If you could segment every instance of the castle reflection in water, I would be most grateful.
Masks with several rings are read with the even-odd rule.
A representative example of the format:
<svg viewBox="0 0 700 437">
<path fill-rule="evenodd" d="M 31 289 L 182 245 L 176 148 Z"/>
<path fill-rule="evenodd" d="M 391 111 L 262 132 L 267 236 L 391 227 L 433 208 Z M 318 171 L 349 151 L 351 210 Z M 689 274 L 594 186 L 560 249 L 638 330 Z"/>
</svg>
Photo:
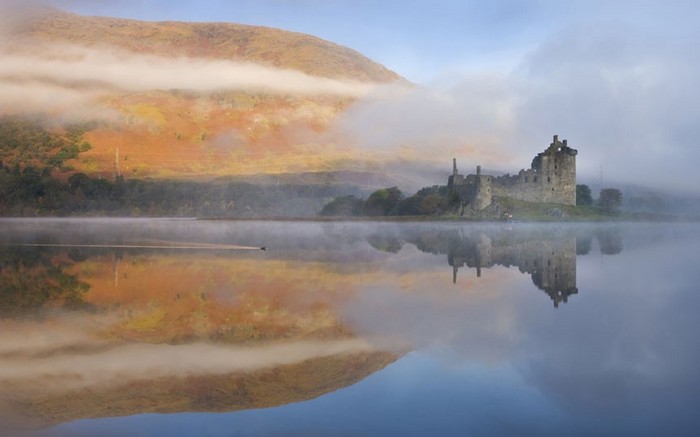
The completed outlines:
<svg viewBox="0 0 700 437">
<path fill-rule="evenodd" d="M 477 277 L 482 277 L 482 270 L 496 266 L 517 267 L 519 271 L 530 275 L 535 286 L 547 294 L 555 307 L 567 302 L 570 296 L 578 293 L 576 256 L 589 254 L 595 237 L 598 242 L 600 253 L 606 255 L 614 255 L 622 252 L 622 237 L 616 229 L 599 230 L 590 233 L 580 229 L 554 228 L 527 230 L 505 227 L 498 227 L 491 229 L 455 229 L 434 233 L 428 232 L 407 240 L 423 251 L 438 254 L 446 254 L 448 263 L 452 268 L 452 281 L 457 285 L 459 268 L 474 269 Z"/>
<path fill-rule="evenodd" d="M 550 297 L 556 308 L 562 302 L 566 303 L 571 295 L 578 293 L 576 282 L 576 237 L 566 237 L 546 240 L 512 241 L 495 240 L 483 233 L 457 240 L 448 253 L 448 264 L 453 267 L 453 282 L 457 282 L 458 268 L 465 267 L 476 269 L 476 274 L 479 278 L 482 273 L 482 268 L 489 268 L 498 265 L 509 267 L 513 266 L 518 267 L 520 271 L 531 275 L 533 283 Z"/>
</svg>

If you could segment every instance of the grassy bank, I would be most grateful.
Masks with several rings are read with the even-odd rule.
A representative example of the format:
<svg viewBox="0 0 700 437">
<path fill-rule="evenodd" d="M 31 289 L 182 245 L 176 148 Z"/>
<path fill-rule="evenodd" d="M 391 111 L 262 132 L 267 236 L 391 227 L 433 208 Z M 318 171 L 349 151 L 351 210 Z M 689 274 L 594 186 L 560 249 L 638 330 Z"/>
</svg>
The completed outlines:
<svg viewBox="0 0 700 437">
<path fill-rule="evenodd" d="M 508 212 L 513 215 L 512 219 L 518 221 L 585 221 L 589 222 L 604 221 L 676 221 L 689 219 L 667 214 L 634 212 L 622 211 L 614 213 L 607 212 L 592 206 L 577 206 L 547 203 L 533 203 L 510 198 L 500 198 L 495 202 L 501 217 Z M 690 220 L 697 220 L 696 217 Z"/>
</svg>

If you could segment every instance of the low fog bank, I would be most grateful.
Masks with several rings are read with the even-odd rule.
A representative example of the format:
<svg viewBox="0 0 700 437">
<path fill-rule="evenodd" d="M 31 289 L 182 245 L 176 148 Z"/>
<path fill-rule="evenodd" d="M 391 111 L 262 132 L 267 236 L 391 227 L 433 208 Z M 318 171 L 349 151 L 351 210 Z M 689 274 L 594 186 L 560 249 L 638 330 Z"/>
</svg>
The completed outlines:
<svg viewBox="0 0 700 437">
<path fill-rule="evenodd" d="M 141 92 L 156 90 L 184 90 L 206 93 L 222 90 L 241 90 L 275 94 L 361 96 L 372 90 L 373 84 L 316 77 L 292 70 L 285 70 L 249 63 L 220 60 L 185 58 L 169 58 L 135 53 L 112 47 L 89 48 L 75 45 L 22 42 L 16 45 L 5 43 L 0 47 L 3 62 L 0 66 L 0 112 L 29 113 L 59 111 L 90 117 L 88 110 L 97 108 L 106 114 L 92 114 L 92 117 L 108 118 L 107 109 L 100 106 L 99 99 L 110 94 Z"/>
<path fill-rule="evenodd" d="M 695 147 L 700 134 L 696 121 L 700 116 L 696 103 L 700 98 L 700 61 L 682 23 L 667 23 L 668 27 L 643 28 L 638 25 L 590 19 L 554 33 L 532 49 L 508 71 L 467 71 L 451 74 L 414 88 L 380 88 L 370 93 L 347 111 L 338 122 L 338 130 L 355 141 L 360 148 L 422 160 L 434 160 L 438 156 L 448 163 L 456 156 L 464 173 L 472 172 L 476 165 L 510 174 L 529 167 L 533 157 L 549 145 L 552 135 L 557 134 L 579 152 L 577 163 L 579 180 L 639 185 L 664 190 L 698 193 L 700 177 L 694 166 L 700 159 L 700 149 Z"/>
<path fill-rule="evenodd" d="M 125 384 L 135 381 L 168 377 L 182 377 L 193 375 L 223 374 L 238 372 L 250 372 L 260 369 L 292 364 L 315 358 L 371 351 L 372 347 L 361 339 L 348 340 L 292 342 L 247 347 L 206 344 L 170 345 L 152 345 L 144 344 L 120 346 L 101 351 L 84 352 L 79 349 L 45 356 L 33 356 L 31 344 L 27 345 L 19 356 L 7 355 L 0 356 L 0 380 L 15 387 L 18 383 L 25 383 L 31 386 L 41 381 L 54 381 L 45 390 L 63 390 L 83 387 Z"/>
<path fill-rule="evenodd" d="M 577 182 L 588 184 L 592 191 L 593 197 L 597 198 L 599 191 L 605 188 L 614 187 L 620 189 L 623 195 L 622 210 L 633 212 L 669 214 L 694 220 L 700 219 L 700 193 L 684 187 L 672 188 L 665 188 L 624 183 L 620 181 L 593 181 L 589 183 L 585 180 Z"/>
</svg>

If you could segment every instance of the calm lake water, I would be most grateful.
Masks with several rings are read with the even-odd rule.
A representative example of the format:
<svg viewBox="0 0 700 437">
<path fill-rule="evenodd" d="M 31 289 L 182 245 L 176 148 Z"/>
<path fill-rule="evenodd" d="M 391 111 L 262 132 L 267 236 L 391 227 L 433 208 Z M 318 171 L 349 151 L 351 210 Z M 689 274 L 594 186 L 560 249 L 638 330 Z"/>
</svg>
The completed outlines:
<svg viewBox="0 0 700 437">
<path fill-rule="evenodd" d="M 698 435 L 700 397 L 700 226 L 695 224 L 631 224 L 561 225 L 421 223 L 326 223 L 71 219 L 67 220 L 1 220 L 0 229 L 0 435 L 54 436 L 189 435 L 216 436 L 479 436 Z"/>
</svg>

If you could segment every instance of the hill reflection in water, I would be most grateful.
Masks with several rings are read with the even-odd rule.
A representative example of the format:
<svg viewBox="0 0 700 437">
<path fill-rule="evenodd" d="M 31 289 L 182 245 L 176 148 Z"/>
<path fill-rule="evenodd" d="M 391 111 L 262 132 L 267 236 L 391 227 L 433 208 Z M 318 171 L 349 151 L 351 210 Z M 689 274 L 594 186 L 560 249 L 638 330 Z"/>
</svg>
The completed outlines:
<svg viewBox="0 0 700 437">
<path fill-rule="evenodd" d="M 686 259 L 697 239 L 693 225 L 670 228 L 647 225 L 475 225 L 453 224 L 216 222 L 133 220 L 6 221 L 0 231 L 1 298 L 0 303 L 0 410 L 5 426 L 56 424 L 86 418 L 128 416 L 121 425 L 139 427 L 139 413 L 227 412 L 263 408 L 252 415 L 221 416 L 218 421 L 274 418 L 278 411 L 317 411 L 289 419 L 299 434 L 320 420 L 336 434 L 360 427 L 367 433 L 399 433 L 378 419 L 382 412 L 424 419 L 400 433 L 419 436 L 421 430 L 442 429 L 445 435 L 460 435 L 467 425 L 456 412 L 435 422 L 419 413 L 432 390 L 445 396 L 435 407 L 456 396 L 469 404 L 472 390 L 515 409 L 507 414 L 517 430 L 530 430 L 528 423 L 556 413 L 560 424 L 552 427 L 552 434 L 589 417 L 597 418 L 580 429 L 606 433 L 599 416 L 612 412 L 628 421 L 648 414 L 649 407 L 698 400 L 689 388 L 698 383 L 697 371 L 686 366 L 700 352 L 697 341 L 677 333 L 695 325 L 686 308 L 673 302 L 692 302 L 693 273 Z M 266 246 L 268 251 L 242 251 L 83 247 L 87 244 L 121 245 L 146 241 Z M 518 410 L 506 396 L 523 397 L 523 386 L 534 388 L 540 397 L 526 401 L 539 408 Z M 655 408 L 653 418 L 689 423 L 683 409 Z M 85 428 L 88 435 L 112 422 L 96 421 L 58 427 L 65 433 Z M 376 390 L 404 393 L 390 409 Z M 162 427 L 187 418 L 178 414 L 160 417 Z M 340 401 L 344 412 L 366 415 L 347 421 L 337 410 Z M 652 336 L 647 321 L 665 317 Z M 484 382 L 470 390 L 476 368 Z M 656 402 L 654 386 L 669 389 Z M 291 410 L 268 408 L 291 403 L 301 405 Z M 359 404 L 355 393 L 374 394 Z M 318 415 L 331 415 L 338 423 L 323 422 Z M 670 283 L 657 267 L 675 279 Z M 459 394 L 449 387 L 465 386 Z"/>
</svg>

